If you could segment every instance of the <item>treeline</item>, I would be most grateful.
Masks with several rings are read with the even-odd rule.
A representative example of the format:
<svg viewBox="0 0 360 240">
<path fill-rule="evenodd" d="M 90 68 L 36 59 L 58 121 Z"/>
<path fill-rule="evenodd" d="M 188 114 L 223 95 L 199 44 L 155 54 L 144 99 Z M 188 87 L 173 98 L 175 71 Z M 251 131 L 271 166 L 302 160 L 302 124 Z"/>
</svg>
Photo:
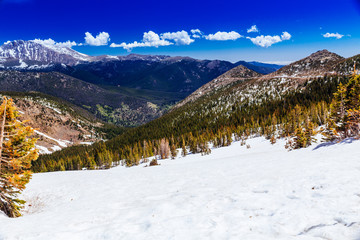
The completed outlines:
<svg viewBox="0 0 360 240">
<path fill-rule="evenodd" d="M 253 104 L 246 102 L 238 102 L 231 107 L 231 111 L 218 108 L 216 112 L 212 109 L 228 103 L 220 102 L 215 106 L 209 103 L 218 98 L 221 93 L 226 96 L 227 92 L 220 92 L 209 96 L 205 96 L 193 103 L 187 104 L 157 119 L 142 126 L 128 130 L 124 133 L 106 142 L 98 142 L 91 146 L 74 146 L 49 155 L 42 155 L 37 161 L 33 162 L 33 171 L 38 172 L 65 170 L 77 170 L 85 167 L 89 169 L 102 168 L 108 168 L 115 165 L 122 164 L 129 166 L 136 165 L 147 160 L 152 156 L 162 159 L 179 154 L 174 150 L 181 148 L 181 153 L 184 157 L 188 152 L 195 153 L 209 154 L 211 151 L 208 144 L 212 143 L 214 147 L 227 146 L 231 144 L 233 137 L 245 144 L 248 137 L 253 135 L 264 136 L 273 143 L 280 137 L 285 137 L 289 139 L 287 147 L 291 149 L 305 147 L 311 144 L 317 127 L 326 123 L 329 116 L 331 102 L 339 84 L 348 84 L 348 77 L 327 76 L 311 80 L 299 86 L 298 90 L 276 99 L 267 98 L 267 101 L 257 104 Z M 164 149 L 169 149 L 170 154 L 164 154 Z M 229 93 L 234 89 L 228 88 Z"/>
</svg>

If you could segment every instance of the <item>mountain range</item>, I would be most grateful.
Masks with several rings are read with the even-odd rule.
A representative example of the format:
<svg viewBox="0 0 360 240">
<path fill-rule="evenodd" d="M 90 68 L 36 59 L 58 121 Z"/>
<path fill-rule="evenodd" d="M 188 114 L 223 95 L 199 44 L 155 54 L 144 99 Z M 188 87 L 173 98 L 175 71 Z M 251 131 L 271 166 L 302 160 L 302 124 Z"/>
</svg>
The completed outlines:
<svg viewBox="0 0 360 240">
<path fill-rule="evenodd" d="M 42 139 L 39 146 L 50 151 L 82 141 L 75 136 L 105 136 L 107 130 L 102 130 L 103 121 L 126 127 L 135 127 L 139 125 L 147 124 L 126 133 L 128 138 L 141 140 L 141 134 L 152 135 L 149 129 L 156 132 L 158 128 L 166 132 L 176 132 L 178 128 L 193 132 L 195 126 L 202 128 L 228 121 L 242 109 L 251 109 L 252 105 L 274 104 L 297 94 L 307 95 L 309 99 L 316 95 L 316 89 L 323 87 L 320 91 L 328 91 L 330 96 L 334 90 L 334 84 L 354 71 L 354 64 L 360 64 L 360 55 L 347 59 L 326 50 L 316 52 L 300 60 L 285 66 L 272 65 L 255 62 L 240 61 L 236 63 L 217 60 L 199 60 L 187 57 L 173 57 L 161 55 L 156 56 L 131 54 L 126 56 L 89 56 L 61 46 L 48 46 L 41 42 L 31 41 L 6 42 L 0 49 L 0 76 L 1 92 L 6 95 L 10 90 L 27 117 L 37 119 L 32 125 L 41 129 Z M 73 109 L 60 114 L 52 109 L 44 110 L 44 104 L 49 100 L 33 101 L 35 95 L 48 94 L 46 99 L 52 98 L 50 106 L 69 106 L 65 109 Z M 73 117 L 66 112 L 79 112 L 81 117 Z M 66 144 L 62 145 L 50 139 L 63 139 Z M 82 124 L 68 125 L 69 121 Z M 115 130 L 118 134 L 123 130 Z M 59 136 L 56 132 L 63 132 Z M 90 141 L 97 141 L 95 137 Z M 95 133 L 93 129 L 99 129 Z"/>
<path fill-rule="evenodd" d="M 72 49 L 38 40 L 28 41 L 16 40 L 18 41 L 7 42 L 0 47 L 0 75 L 1 91 L 20 91 L 24 92 L 35 91 L 62 98 L 91 112 L 101 119 L 122 126 L 137 126 L 160 116 L 174 104 L 183 99 L 201 86 L 229 70 L 239 65 L 245 65 L 249 68 L 262 73 L 269 73 L 282 66 L 276 65 L 269 65 L 255 62 L 249 63 L 242 61 L 235 63 L 217 60 L 199 60 L 187 57 L 175 57 L 160 55 L 142 55 L 132 54 L 125 56 L 91 56 L 80 53 Z"/>
</svg>

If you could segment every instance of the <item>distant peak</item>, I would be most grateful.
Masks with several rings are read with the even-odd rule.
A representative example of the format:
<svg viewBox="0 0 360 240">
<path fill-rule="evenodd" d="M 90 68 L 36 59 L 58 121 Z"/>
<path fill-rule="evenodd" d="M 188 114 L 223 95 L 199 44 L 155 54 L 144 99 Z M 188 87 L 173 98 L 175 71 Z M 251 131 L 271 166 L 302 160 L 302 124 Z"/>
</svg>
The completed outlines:
<svg viewBox="0 0 360 240">
<path fill-rule="evenodd" d="M 242 65 L 240 65 L 230 70 L 219 77 L 219 78 L 223 77 L 238 78 L 247 78 L 258 77 L 262 75 Z"/>
<path fill-rule="evenodd" d="M 78 52 L 66 46 L 61 44 L 57 44 L 51 40 L 31 40 L 27 41 L 21 40 L 8 41 L 3 44 L 0 48 L 0 57 L 7 59 L 17 59 L 21 62 L 26 61 L 35 61 L 37 65 L 44 65 L 56 63 L 62 63 L 68 65 L 73 65 L 79 62 L 84 61 L 91 61 L 92 57 Z M 22 68 L 22 65 L 17 66 Z"/>
<path fill-rule="evenodd" d="M 332 53 L 326 49 L 322 49 L 324 50 L 319 50 L 315 53 Z"/>
<path fill-rule="evenodd" d="M 10 46 L 8 45 L 14 46 L 24 44 L 28 41 L 20 40 L 12 40 L 14 41 L 10 41 L 4 42 L 4 45 Z"/>
<path fill-rule="evenodd" d="M 276 72 L 266 77 L 282 76 L 280 77 L 307 77 L 324 75 L 327 73 L 332 71 L 333 65 L 344 59 L 344 58 L 335 53 L 329 51 L 325 49 L 316 52 L 302 59 L 284 67 L 280 69 Z"/>
<path fill-rule="evenodd" d="M 308 58 L 316 59 L 329 58 L 329 57 L 332 58 L 340 58 L 342 57 L 337 54 L 332 52 L 331 52 L 326 49 L 323 49 L 311 54 Z"/>
</svg>

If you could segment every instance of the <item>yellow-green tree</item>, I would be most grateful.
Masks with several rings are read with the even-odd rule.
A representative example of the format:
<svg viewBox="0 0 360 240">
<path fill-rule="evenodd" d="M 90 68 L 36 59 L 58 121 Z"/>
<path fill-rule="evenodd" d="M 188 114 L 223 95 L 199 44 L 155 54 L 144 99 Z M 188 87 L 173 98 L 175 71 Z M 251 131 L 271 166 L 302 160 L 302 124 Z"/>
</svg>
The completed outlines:
<svg viewBox="0 0 360 240">
<path fill-rule="evenodd" d="M 334 98 L 330 107 L 330 115 L 327 123 L 323 133 L 325 140 L 330 141 L 340 141 L 346 138 L 351 137 L 360 138 L 360 75 L 355 75 L 350 78 L 349 82 L 345 84 L 339 84 L 338 89 L 336 93 L 334 93 Z"/>
<path fill-rule="evenodd" d="M 29 170 L 31 166 L 31 161 L 36 160 L 38 156 L 38 152 L 35 148 L 36 138 L 30 138 L 34 131 L 31 127 L 25 126 L 25 122 L 21 122 L 17 120 L 19 113 L 13 103 L 12 99 L 3 98 L 3 101 L 0 107 L 0 210 L 10 217 L 17 217 L 21 215 L 20 211 L 25 201 L 18 199 L 18 194 L 25 189 L 25 185 L 30 181 L 32 172 Z"/>
</svg>

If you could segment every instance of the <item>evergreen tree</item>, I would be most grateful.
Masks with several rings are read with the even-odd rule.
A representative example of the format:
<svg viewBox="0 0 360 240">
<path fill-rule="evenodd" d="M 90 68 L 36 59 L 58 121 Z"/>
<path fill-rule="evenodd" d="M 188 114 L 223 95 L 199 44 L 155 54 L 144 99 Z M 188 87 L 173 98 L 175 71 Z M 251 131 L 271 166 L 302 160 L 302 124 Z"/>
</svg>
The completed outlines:
<svg viewBox="0 0 360 240">
<path fill-rule="evenodd" d="M 170 148 L 171 154 L 171 158 L 174 159 L 177 157 L 178 151 L 173 138 L 172 136 L 171 146 Z"/>
<path fill-rule="evenodd" d="M 323 133 L 325 140 L 330 141 L 340 141 L 346 138 L 351 137 L 356 137 L 356 138 L 360 136 L 360 94 L 360 76 L 353 76 L 348 83 L 344 84 L 340 83 L 337 90 L 334 94 L 334 98 L 330 107 L 330 115 Z"/>
<path fill-rule="evenodd" d="M 183 136 L 182 138 L 182 147 L 181 145 L 182 149 L 182 157 L 185 157 L 187 155 L 187 151 L 185 141 Z"/>
<path fill-rule="evenodd" d="M 0 210 L 10 217 L 17 217 L 21 215 L 20 211 L 25 201 L 18 199 L 17 196 L 20 192 L 24 190 L 31 177 L 31 173 L 29 170 L 31 166 L 31 161 L 36 160 L 38 156 L 38 152 L 35 148 L 36 138 L 29 138 L 33 133 L 34 130 L 30 127 L 25 126 L 25 122 L 17 121 L 19 114 L 11 99 L 4 98 L 1 106 L 0 107 Z"/>
</svg>

